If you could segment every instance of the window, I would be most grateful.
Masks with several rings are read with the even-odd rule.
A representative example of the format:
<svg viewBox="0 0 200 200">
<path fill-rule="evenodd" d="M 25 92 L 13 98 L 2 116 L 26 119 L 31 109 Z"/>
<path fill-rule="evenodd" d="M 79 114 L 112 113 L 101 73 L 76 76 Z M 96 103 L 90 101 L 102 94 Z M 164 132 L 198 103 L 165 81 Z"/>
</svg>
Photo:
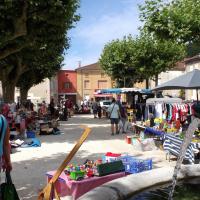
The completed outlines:
<svg viewBox="0 0 200 200">
<path fill-rule="evenodd" d="M 85 73 L 85 78 L 88 78 L 89 76 L 89 74 L 87 73 Z"/>
<path fill-rule="evenodd" d="M 105 77 L 105 73 L 101 73 L 101 78 L 104 78 Z"/>
<path fill-rule="evenodd" d="M 85 80 L 84 83 L 84 87 L 85 89 L 89 89 L 89 80 Z"/>
<path fill-rule="evenodd" d="M 107 81 L 105 80 L 98 80 L 98 89 L 103 89 L 107 88 Z"/>
<path fill-rule="evenodd" d="M 71 88 L 71 83 L 69 82 L 64 82 L 63 87 L 64 89 L 68 89 Z"/>
</svg>

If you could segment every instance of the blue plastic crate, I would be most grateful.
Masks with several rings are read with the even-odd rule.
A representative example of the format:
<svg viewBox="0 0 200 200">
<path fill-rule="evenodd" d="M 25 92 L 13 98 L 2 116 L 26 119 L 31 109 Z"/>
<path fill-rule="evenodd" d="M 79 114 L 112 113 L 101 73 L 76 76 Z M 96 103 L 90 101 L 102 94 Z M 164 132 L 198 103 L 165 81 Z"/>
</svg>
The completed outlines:
<svg viewBox="0 0 200 200">
<path fill-rule="evenodd" d="M 126 172 L 131 173 L 138 173 L 144 171 L 153 169 L 152 168 L 152 159 L 143 160 L 139 159 L 132 159 L 127 162 L 124 162 L 125 170 Z"/>
<path fill-rule="evenodd" d="M 129 162 L 135 159 L 135 157 L 128 155 L 124 156 L 119 157 L 119 161 L 120 160 L 124 163 Z"/>
</svg>

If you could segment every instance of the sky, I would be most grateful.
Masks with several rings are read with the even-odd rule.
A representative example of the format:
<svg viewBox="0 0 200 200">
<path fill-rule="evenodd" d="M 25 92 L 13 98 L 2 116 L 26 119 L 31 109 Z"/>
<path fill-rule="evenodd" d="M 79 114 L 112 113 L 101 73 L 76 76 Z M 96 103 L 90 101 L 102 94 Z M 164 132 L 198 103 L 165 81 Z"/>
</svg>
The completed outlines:
<svg viewBox="0 0 200 200">
<path fill-rule="evenodd" d="M 139 33 L 138 28 L 142 24 L 139 20 L 139 11 L 138 4 L 142 4 L 145 0 L 80 0 L 81 2 L 80 7 L 77 12 L 81 17 L 80 21 L 76 24 L 74 28 L 68 32 L 68 37 L 71 37 L 70 44 L 70 48 L 66 52 L 65 56 L 63 69 L 68 69 L 72 70 L 78 68 L 79 63 L 83 66 L 97 62 L 101 54 L 105 44 L 115 39 L 120 39 L 127 35 L 131 34 L 135 36 Z"/>
</svg>

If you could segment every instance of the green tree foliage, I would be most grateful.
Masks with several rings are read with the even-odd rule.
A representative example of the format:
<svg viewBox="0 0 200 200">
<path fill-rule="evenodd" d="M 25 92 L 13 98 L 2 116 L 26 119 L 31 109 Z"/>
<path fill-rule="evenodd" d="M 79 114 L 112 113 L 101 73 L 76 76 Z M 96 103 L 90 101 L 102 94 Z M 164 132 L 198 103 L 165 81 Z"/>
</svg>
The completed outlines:
<svg viewBox="0 0 200 200">
<path fill-rule="evenodd" d="M 136 82 L 138 79 L 137 71 L 133 65 L 132 62 L 134 54 L 135 48 L 134 43 L 135 43 L 134 39 L 130 36 L 126 37 L 125 37 L 121 40 L 117 39 L 110 42 L 110 43 L 106 44 L 101 55 L 100 60 L 99 58 L 100 65 L 105 72 L 115 80 L 117 81 L 117 87 L 119 87 L 126 86 L 124 87 L 132 86 L 133 82 Z"/>
<path fill-rule="evenodd" d="M 156 82 L 156 86 L 157 84 L 157 80 L 158 74 L 159 74 L 168 70 L 174 67 L 177 62 L 184 58 L 185 54 L 185 46 L 171 40 L 161 40 L 148 34 L 144 33 L 143 33 L 138 37 L 136 38 L 135 43 L 135 49 L 133 59 L 133 66 L 138 70 L 141 77 L 143 79 L 155 78 Z"/>
<path fill-rule="evenodd" d="M 18 81 L 20 75 L 28 71 L 32 71 L 36 68 L 41 72 L 45 71 L 48 75 L 48 68 L 51 72 L 52 63 L 61 63 L 63 52 L 69 48 L 69 39 L 67 36 L 68 30 L 72 28 L 79 19 L 79 15 L 76 15 L 76 11 L 79 6 L 79 0 L 53 0 L 49 1 L 31 0 L 21 0 L 17 1 L 13 0 L 5 1 L 0 6 L 0 80 L 2 81 L 3 89 L 3 94 L 6 101 L 12 101 L 14 94 L 14 88 Z"/>
<path fill-rule="evenodd" d="M 200 0 L 175 0 L 171 1 L 157 0 L 146 0 L 145 5 L 140 7 L 141 13 L 140 17 L 144 24 L 145 29 L 161 38 L 166 39 L 172 39 L 185 44 L 189 47 L 187 49 L 188 51 L 188 55 L 193 55 L 200 52 L 199 44 L 200 44 Z"/>
<path fill-rule="evenodd" d="M 102 54 L 100 58 L 100 64 L 104 71 L 114 79 L 122 83 L 122 84 L 117 86 L 132 86 L 130 85 L 123 85 L 123 80 L 127 80 L 132 81 L 132 83 L 141 81 L 152 78 L 157 77 L 159 73 L 164 72 L 174 67 L 176 62 L 180 60 L 184 57 L 185 49 L 184 45 L 181 45 L 173 41 L 169 40 L 160 40 L 150 35 L 143 32 L 140 36 L 134 39 L 130 36 L 126 37 L 122 40 L 116 40 L 109 43 L 105 46 Z"/>
</svg>

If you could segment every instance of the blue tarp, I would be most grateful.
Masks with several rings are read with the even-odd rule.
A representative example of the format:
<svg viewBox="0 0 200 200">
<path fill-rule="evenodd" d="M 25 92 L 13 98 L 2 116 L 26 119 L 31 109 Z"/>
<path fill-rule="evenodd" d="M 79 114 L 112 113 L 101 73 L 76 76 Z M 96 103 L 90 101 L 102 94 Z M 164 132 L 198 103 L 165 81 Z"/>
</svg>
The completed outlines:
<svg viewBox="0 0 200 200">
<path fill-rule="evenodd" d="M 39 139 L 35 138 L 29 138 L 31 139 L 27 139 L 21 146 L 22 148 L 33 147 L 41 147 L 41 143 Z"/>
<path fill-rule="evenodd" d="M 159 136 L 163 136 L 161 135 L 165 134 L 165 132 L 153 129 L 154 128 L 147 127 L 146 129 L 145 127 L 144 133 L 147 134 L 154 134 Z"/>
</svg>

